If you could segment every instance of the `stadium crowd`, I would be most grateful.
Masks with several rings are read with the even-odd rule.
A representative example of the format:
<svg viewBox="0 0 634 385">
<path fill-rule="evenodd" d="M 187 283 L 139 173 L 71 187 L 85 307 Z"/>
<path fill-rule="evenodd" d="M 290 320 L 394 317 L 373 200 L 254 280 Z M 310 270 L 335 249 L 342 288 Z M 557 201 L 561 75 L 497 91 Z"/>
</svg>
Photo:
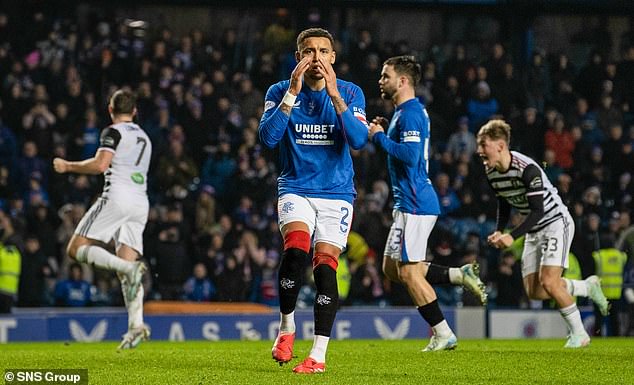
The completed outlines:
<svg viewBox="0 0 634 385">
<path fill-rule="evenodd" d="M 0 12 L 0 218 L 3 245 L 15 245 L 22 256 L 17 306 L 50 306 L 120 305 L 118 280 L 110 274 L 71 264 L 64 250 L 78 221 L 101 190 L 102 177 L 52 173 L 51 161 L 54 156 L 77 160 L 92 157 L 99 144 L 99 131 L 108 124 L 105 102 L 114 89 L 127 86 L 138 94 L 138 122 L 152 139 L 154 148 L 149 186 L 151 209 L 144 240 L 145 256 L 152 273 L 146 291 L 150 299 L 179 299 L 197 301 L 249 301 L 277 305 L 276 273 L 281 244 L 276 215 L 276 154 L 261 147 L 257 130 L 267 86 L 288 77 L 293 66 L 294 31 L 284 17 L 262 30 L 258 49 L 246 48 L 232 28 L 216 40 L 197 29 L 178 37 L 167 27 L 144 28 L 124 20 L 99 20 L 80 28 L 75 20 L 34 12 L 28 27 Z M 423 64 L 423 78 L 417 91 L 430 113 L 432 128 L 430 173 L 440 198 L 442 214 L 430 241 L 430 251 L 438 264 L 456 266 L 478 260 L 494 306 L 531 307 L 523 293 L 518 259 L 522 240 L 501 255 L 482 244 L 495 225 L 496 205 L 476 152 L 475 132 L 490 117 L 501 117 L 512 124 L 512 147 L 540 161 L 573 214 L 577 230 L 572 249 L 576 262 L 567 273 L 581 277 L 608 272 L 604 280 L 615 310 L 634 306 L 634 232 L 631 221 L 634 189 L 634 41 L 625 40 L 620 58 L 609 57 L 598 45 L 585 63 L 574 65 L 564 53 L 535 50 L 528 64 L 515 63 L 505 50 L 510 42 L 502 41 L 471 49 L 473 42 L 457 43 L 447 58 L 430 52 L 416 53 Z M 385 156 L 370 144 L 353 154 L 357 192 L 352 235 L 338 272 L 342 300 L 345 305 L 410 304 L 406 290 L 385 280 L 379 269 L 391 213 Z M 360 85 L 366 95 L 367 117 L 390 116 L 392 105 L 380 99 L 377 82 L 384 57 L 413 52 L 406 41 L 377 42 L 370 30 L 359 30 L 349 44 L 338 43 L 337 76 Z M 478 302 L 458 288 L 441 286 L 438 299 L 445 305 L 470 305 Z M 605 266 L 600 250 L 612 253 L 619 250 L 620 277 L 614 278 L 615 266 Z M 307 281 L 300 297 L 310 304 L 311 286 Z"/>
</svg>

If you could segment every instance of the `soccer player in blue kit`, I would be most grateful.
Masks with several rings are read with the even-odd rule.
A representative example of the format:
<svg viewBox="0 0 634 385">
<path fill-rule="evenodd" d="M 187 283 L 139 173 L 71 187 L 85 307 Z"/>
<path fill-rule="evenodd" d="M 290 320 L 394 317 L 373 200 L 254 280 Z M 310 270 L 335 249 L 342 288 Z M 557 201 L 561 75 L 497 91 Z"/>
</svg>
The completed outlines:
<svg viewBox="0 0 634 385">
<path fill-rule="evenodd" d="M 421 77 L 421 68 L 413 56 L 399 56 L 390 58 L 384 62 L 379 83 L 382 98 L 392 101 L 396 109 L 389 125 L 387 119 L 378 116 L 371 122 L 368 134 L 373 143 L 382 148 L 388 153 L 388 167 L 394 198 L 393 222 L 388 237 L 384 253 L 383 270 L 387 277 L 394 281 L 403 282 L 420 314 L 431 327 L 433 334 L 429 343 L 422 351 L 453 350 L 457 345 L 457 338 L 448 325 L 439 307 L 435 291 L 425 277 L 427 266 L 425 262 L 428 238 L 440 212 L 438 197 L 428 176 L 428 165 L 430 130 L 429 118 L 425 109 L 415 96 L 415 88 Z M 387 135 L 383 130 L 387 126 Z"/>
<path fill-rule="evenodd" d="M 338 305 L 338 294 L 336 274 L 340 252 L 345 247 L 353 214 L 353 200 L 356 194 L 353 183 L 354 175 L 350 149 L 360 149 L 366 144 L 368 128 L 365 116 L 365 100 L 362 90 L 355 84 L 338 79 L 332 66 L 335 62 L 334 40 L 329 32 L 320 28 L 311 28 L 301 32 L 297 39 L 296 66 L 289 79 L 272 85 L 265 96 L 265 105 L 259 128 L 260 140 L 269 148 L 279 147 L 281 173 L 278 179 L 278 207 L 279 225 L 284 241 L 284 249 L 279 269 L 280 321 L 279 332 L 272 350 L 272 357 L 281 364 L 292 360 L 295 332 L 294 311 L 302 279 L 303 265 L 311 247 L 311 236 L 314 247 L 312 263 L 317 292 L 314 307 L 314 341 L 309 356 L 292 370 L 296 373 L 320 373 L 325 371 L 326 352 Z"/>
</svg>

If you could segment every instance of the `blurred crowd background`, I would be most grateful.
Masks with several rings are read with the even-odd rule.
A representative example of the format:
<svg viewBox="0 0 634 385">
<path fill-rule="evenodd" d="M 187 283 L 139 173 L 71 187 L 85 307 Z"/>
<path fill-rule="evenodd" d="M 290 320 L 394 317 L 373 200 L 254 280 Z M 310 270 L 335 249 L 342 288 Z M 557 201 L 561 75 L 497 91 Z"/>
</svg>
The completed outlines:
<svg viewBox="0 0 634 385">
<path fill-rule="evenodd" d="M 53 173 L 52 158 L 58 156 L 73 160 L 91 158 L 98 147 L 100 130 L 110 123 L 105 104 L 113 90 L 124 86 L 138 93 L 138 123 L 149 133 L 154 149 L 149 179 L 150 215 L 144 238 L 145 257 L 151 270 L 146 283 L 148 299 L 203 301 L 246 301 L 277 305 L 276 273 L 282 245 L 276 218 L 277 154 L 260 146 L 257 128 L 268 86 L 289 76 L 294 66 L 295 36 L 307 26 L 327 27 L 336 37 L 337 77 L 357 83 L 365 93 L 368 117 L 391 115 L 391 103 L 380 99 L 377 83 L 383 60 L 393 55 L 413 54 L 420 60 L 424 74 L 417 93 L 431 116 L 430 174 L 443 208 L 428 248 L 435 263 L 451 266 L 477 261 L 490 294 L 490 307 L 548 307 L 552 304 L 525 300 L 519 265 L 522 239 L 500 254 L 482 242 L 495 226 L 496 202 L 476 154 L 475 132 L 488 118 L 501 117 L 512 125 L 512 147 L 540 161 L 574 216 L 576 230 L 568 276 L 581 279 L 596 273 L 603 277 L 606 294 L 613 304 L 610 333 L 631 334 L 634 308 L 634 229 L 631 222 L 634 187 L 634 17 L 615 14 L 571 15 L 516 14 L 467 8 L 406 9 L 182 7 L 157 6 L 113 7 L 81 5 L 55 8 L 28 1 L 26 5 L 0 11 L 0 224 L 3 248 L 15 247 L 22 257 L 17 306 L 114 306 L 123 304 L 117 278 L 109 273 L 71 263 L 64 249 L 81 216 L 101 191 L 103 177 Z M 353 154 L 357 195 L 352 234 L 337 275 L 344 305 L 410 305 L 409 296 L 401 286 L 388 282 L 381 273 L 382 253 L 391 217 L 391 195 L 388 183 L 385 154 L 370 144 Z M 477 300 L 457 287 L 438 287 L 439 299 L 446 306 L 477 306 Z M 312 306 L 311 270 L 307 260 L 307 275 L 298 306 Z M 513 225 L 522 219 L 514 214 Z"/>
</svg>

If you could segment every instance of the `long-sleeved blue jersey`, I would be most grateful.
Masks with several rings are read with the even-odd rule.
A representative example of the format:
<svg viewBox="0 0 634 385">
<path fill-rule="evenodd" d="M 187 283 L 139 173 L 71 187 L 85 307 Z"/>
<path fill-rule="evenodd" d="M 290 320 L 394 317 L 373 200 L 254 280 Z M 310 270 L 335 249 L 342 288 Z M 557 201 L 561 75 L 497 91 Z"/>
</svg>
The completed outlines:
<svg viewBox="0 0 634 385">
<path fill-rule="evenodd" d="M 289 117 L 279 108 L 281 101 L 289 86 L 289 80 L 278 82 L 270 87 L 265 97 L 264 113 L 260 122 L 259 130 L 260 140 L 271 149 L 280 143 L 280 175 L 278 179 L 278 196 L 290 193 L 310 197 L 347 200 L 351 204 L 356 194 L 353 182 L 354 172 L 349 148 L 361 149 L 367 141 L 367 124 L 365 114 L 365 100 L 362 90 L 353 83 L 337 79 L 338 90 L 349 109 L 338 115 L 325 88 L 319 91 L 314 91 L 304 84 L 300 93 L 297 97 Z"/>
<path fill-rule="evenodd" d="M 388 168 L 392 185 L 395 204 L 394 208 L 406 213 L 421 215 L 438 215 L 440 211 L 437 195 L 428 176 L 428 166 L 430 127 L 428 114 L 421 103 L 416 99 L 411 99 L 397 106 L 388 128 L 387 135 L 381 132 L 374 135 L 373 142 L 381 146 L 388 154 Z"/>
</svg>

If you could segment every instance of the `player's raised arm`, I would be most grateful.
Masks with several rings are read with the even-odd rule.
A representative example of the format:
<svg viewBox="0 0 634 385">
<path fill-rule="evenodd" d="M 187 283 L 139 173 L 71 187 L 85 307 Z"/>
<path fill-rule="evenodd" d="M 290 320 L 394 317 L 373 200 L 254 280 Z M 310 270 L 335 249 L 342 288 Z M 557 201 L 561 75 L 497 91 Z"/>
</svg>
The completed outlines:
<svg viewBox="0 0 634 385">
<path fill-rule="evenodd" d="M 81 161 L 68 161 L 61 158 L 55 158 L 53 161 L 54 170 L 59 173 L 66 173 L 68 172 L 84 174 L 96 175 L 104 173 L 110 166 L 114 156 L 114 152 L 121 138 L 121 134 L 117 130 L 107 127 L 102 132 L 100 136 L 100 146 L 93 158 L 88 159 Z"/>
<path fill-rule="evenodd" d="M 360 149 L 367 143 L 368 137 L 368 131 L 369 127 L 367 123 L 365 109 L 365 98 L 362 91 L 359 87 L 355 86 L 352 90 L 347 108 L 343 113 L 339 114 L 343 128 L 350 145 L 354 149 Z"/>
<path fill-rule="evenodd" d="M 383 130 L 379 131 L 375 129 L 375 133 L 372 137 L 373 143 L 380 145 L 387 153 L 401 161 L 410 167 L 417 165 L 421 155 L 421 137 L 420 128 L 422 123 L 418 117 L 412 114 L 408 119 L 404 119 L 402 123 L 403 127 L 400 133 L 400 143 L 395 142 L 386 135 Z"/>
<path fill-rule="evenodd" d="M 68 161 L 61 158 L 53 158 L 53 164 L 54 170 L 59 173 L 75 173 L 95 175 L 104 173 L 110 165 L 114 154 L 108 151 L 97 151 L 96 155 L 92 158 L 81 161 Z"/>
<path fill-rule="evenodd" d="M 262 116 L 259 127 L 259 133 L 261 141 L 269 148 L 276 146 L 283 136 L 286 129 L 295 100 L 302 87 L 304 74 L 309 67 L 311 61 L 310 57 L 306 57 L 299 61 L 292 73 L 290 78 L 288 90 L 283 94 L 279 83 L 270 87 L 265 97 L 264 113 Z"/>
</svg>

